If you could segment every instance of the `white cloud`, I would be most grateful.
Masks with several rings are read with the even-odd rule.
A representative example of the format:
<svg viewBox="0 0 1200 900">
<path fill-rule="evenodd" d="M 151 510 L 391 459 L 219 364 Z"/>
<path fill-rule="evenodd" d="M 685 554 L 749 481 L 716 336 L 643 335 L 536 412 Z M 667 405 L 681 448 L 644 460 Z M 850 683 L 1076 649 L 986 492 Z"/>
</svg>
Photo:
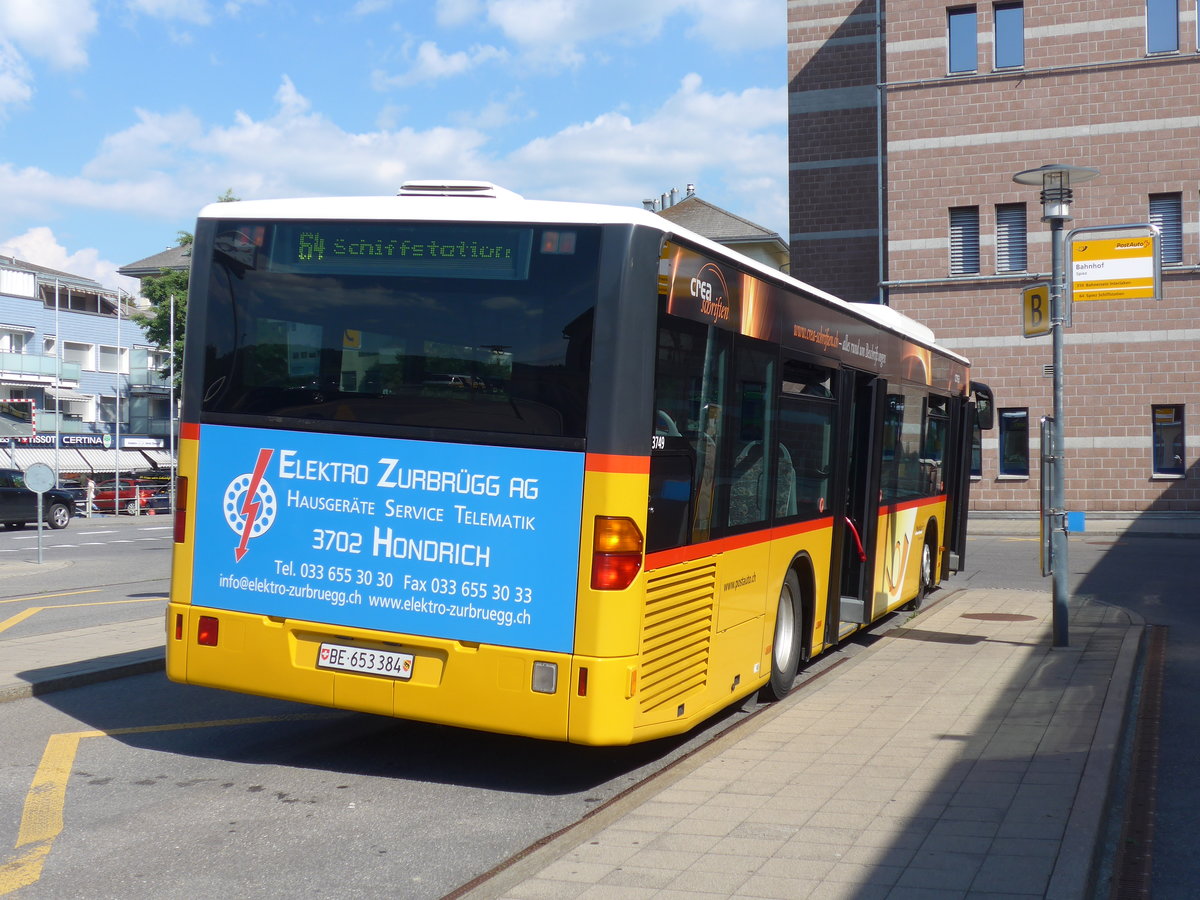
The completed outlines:
<svg viewBox="0 0 1200 900">
<path fill-rule="evenodd" d="M 476 21 L 481 15 L 481 0 L 436 0 L 435 12 L 437 24 L 446 27 L 450 27 Z"/>
<path fill-rule="evenodd" d="M 87 64 L 86 42 L 96 30 L 98 18 L 91 0 L 0 0 L 0 33 L 27 55 L 43 59 L 58 68 L 78 68 Z"/>
<path fill-rule="evenodd" d="M 418 46 L 412 66 L 408 72 L 393 76 L 377 71 L 373 74 L 373 83 L 377 90 L 406 86 L 422 82 L 438 80 L 463 74 L 489 62 L 506 60 L 508 54 L 503 50 L 489 45 L 476 45 L 465 51 L 443 53 L 434 41 L 425 41 Z"/>
<path fill-rule="evenodd" d="M 32 75 L 21 54 L 8 42 L 0 40 L 0 114 L 8 104 L 26 103 L 32 96 Z"/>
<path fill-rule="evenodd" d="M 37 226 L 29 229 L 24 233 L 0 242 L 0 254 L 14 257 L 30 263 L 59 271 L 92 279 L 109 288 L 118 287 L 135 294 L 139 286 L 137 280 L 116 274 L 118 265 L 100 258 L 99 250 L 88 248 L 72 252 L 60 244 L 51 229 L 46 226 Z"/>
<path fill-rule="evenodd" d="M 500 164 L 510 185 L 531 196 L 559 199 L 594 200 L 629 205 L 690 181 L 700 184 L 700 195 L 766 227 L 785 233 L 787 197 L 786 88 L 750 89 L 737 93 L 715 94 L 703 92 L 700 76 L 690 75 L 683 79 L 680 90 L 650 117 L 636 122 L 620 112 L 610 112 L 529 143 Z"/>
<path fill-rule="evenodd" d="M 350 15 L 357 17 L 365 16 L 386 10 L 392 6 L 392 0 L 358 0 L 350 11 Z"/>
<path fill-rule="evenodd" d="M 659 109 L 638 120 L 616 109 L 531 141 L 506 155 L 491 149 L 485 127 L 504 119 L 504 103 L 521 109 L 518 95 L 510 96 L 483 118 L 423 129 L 406 125 L 404 108 L 390 108 L 373 131 L 350 131 L 316 110 L 289 77 L 280 79 L 274 112 L 259 119 L 241 111 L 225 124 L 205 123 L 188 110 L 160 113 L 138 110 L 136 123 L 105 138 L 98 154 L 78 175 L 60 176 L 39 168 L 0 163 L 0 234 L 24 230 L 29 224 L 65 218 L 72 210 L 101 211 L 114 222 L 161 223 L 165 235 L 190 226 L 198 209 L 229 188 L 243 199 L 295 196 L 390 194 L 407 178 L 485 178 L 535 198 L 586 200 L 639 206 L 641 199 L 695 181 L 702 197 L 774 230 L 786 233 L 786 87 L 720 93 L 706 92 L 699 76 L 691 75 Z"/>
<path fill-rule="evenodd" d="M 207 25 L 213 20 L 206 0 L 126 0 L 129 9 L 152 17 L 168 20 L 180 20 L 199 25 Z"/>
<path fill-rule="evenodd" d="M 688 0 L 687 5 L 695 20 L 688 33 L 703 38 L 719 50 L 738 50 L 783 45 L 786 40 L 786 8 L 777 0 Z"/>
<path fill-rule="evenodd" d="M 731 51 L 783 44 L 786 37 L 786 14 L 780 0 L 661 0 L 651 3 L 640 0 L 487 0 L 487 19 L 509 38 L 537 56 L 557 58 L 564 61 L 578 61 L 576 47 L 614 35 L 630 42 L 643 42 L 655 39 L 679 17 L 679 24 L 690 18 L 687 34 L 701 38 L 719 51 Z M 444 0 L 439 7 L 439 20 L 446 24 L 466 24 L 468 15 L 451 15 L 469 0 Z"/>
</svg>

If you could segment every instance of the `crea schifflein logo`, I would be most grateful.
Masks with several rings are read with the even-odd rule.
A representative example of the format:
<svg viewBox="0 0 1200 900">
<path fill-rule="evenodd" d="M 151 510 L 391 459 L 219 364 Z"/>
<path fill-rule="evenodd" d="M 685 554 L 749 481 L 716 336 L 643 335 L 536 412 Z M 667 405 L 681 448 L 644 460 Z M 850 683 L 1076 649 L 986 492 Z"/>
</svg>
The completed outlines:
<svg viewBox="0 0 1200 900">
<path fill-rule="evenodd" d="M 700 307 L 702 315 L 713 318 L 714 322 L 730 320 L 729 290 L 724 275 L 718 266 L 712 263 L 705 263 L 695 277 L 691 279 L 689 287 L 691 295 L 700 300 Z"/>
<path fill-rule="evenodd" d="M 225 491 L 223 499 L 223 512 L 227 524 L 240 539 L 235 551 L 235 561 L 240 561 L 248 551 L 248 541 L 266 532 L 274 522 L 277 511 L 277 501 L 274 491 L 263 476 L 274 450 L 265 448 L 259 451 L 253 472 L 240 474 L 230 482 Z"/>
</svg>

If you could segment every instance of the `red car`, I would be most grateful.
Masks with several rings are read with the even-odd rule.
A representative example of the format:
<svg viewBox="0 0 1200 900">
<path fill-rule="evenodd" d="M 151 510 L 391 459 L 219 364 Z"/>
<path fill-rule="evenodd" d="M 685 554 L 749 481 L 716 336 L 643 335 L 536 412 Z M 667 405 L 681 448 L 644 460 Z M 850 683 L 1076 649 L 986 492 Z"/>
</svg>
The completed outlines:
<svg viewBox="0 0 1200 900">
<path fill-rule="evenodd" d="M 133 516 L 139 512 L 145 514 L 153 514 L 162 507 L 161 496 L 162 486 L 156 483 L 144 482 L 134 479 L 122 479 L 118 482 L 108 482 L 96 485 L 92 503 L 93 511 L 100 513 L 120 512 Z"/>
</svg>

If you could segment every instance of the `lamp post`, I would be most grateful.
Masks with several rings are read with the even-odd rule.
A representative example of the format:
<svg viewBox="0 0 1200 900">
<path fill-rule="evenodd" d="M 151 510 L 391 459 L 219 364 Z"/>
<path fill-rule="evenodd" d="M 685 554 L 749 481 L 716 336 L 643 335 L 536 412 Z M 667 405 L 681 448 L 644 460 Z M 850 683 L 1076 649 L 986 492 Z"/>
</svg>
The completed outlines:
<svg viewBox="0 0 1200 900">
<path fill-rule="evenodd" d="M 1066 527 L 1064 460 L 1065 450 L 1063 404 L 1063 331 L 1066 319 L 1065 271 L 1062 238 L 1063 222 L 1071 220 L 1072 185 L 1087 181 L 1099 174 L 1097 169 L 1060 164 L 1050 164 L 1016 173 L 1012 180 L 1018 184 L 1041 186 L 1042 220 L 1051 224 L 1052 270 L 1050 300 L 1053 353 L 1053 420 L 1050 431 L 1053 436 L 1050 495 L 1051 537 L 1051 568 L 1053 579 L 1053 647 L 1069 646 L 1068 625 L 1068 547 Z"/>
</svg>

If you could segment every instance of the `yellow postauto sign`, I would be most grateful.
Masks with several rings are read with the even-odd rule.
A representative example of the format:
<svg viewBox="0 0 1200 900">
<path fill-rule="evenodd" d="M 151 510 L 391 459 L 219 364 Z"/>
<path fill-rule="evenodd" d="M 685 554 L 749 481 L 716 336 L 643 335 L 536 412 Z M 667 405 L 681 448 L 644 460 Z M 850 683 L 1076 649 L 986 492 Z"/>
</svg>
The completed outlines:
<svg viewBox="0 0 1200 900">
<path fill-rule="evenodd" d="M 1079 301 L 1134 299 L 1155 299 L 1155 260 L 1154 237 L 1146 235 L 1117 238 L 1089 239 L 1082 234 L 1071 243 L 1072 283 L 1073 299 Z"/>
</svg>

